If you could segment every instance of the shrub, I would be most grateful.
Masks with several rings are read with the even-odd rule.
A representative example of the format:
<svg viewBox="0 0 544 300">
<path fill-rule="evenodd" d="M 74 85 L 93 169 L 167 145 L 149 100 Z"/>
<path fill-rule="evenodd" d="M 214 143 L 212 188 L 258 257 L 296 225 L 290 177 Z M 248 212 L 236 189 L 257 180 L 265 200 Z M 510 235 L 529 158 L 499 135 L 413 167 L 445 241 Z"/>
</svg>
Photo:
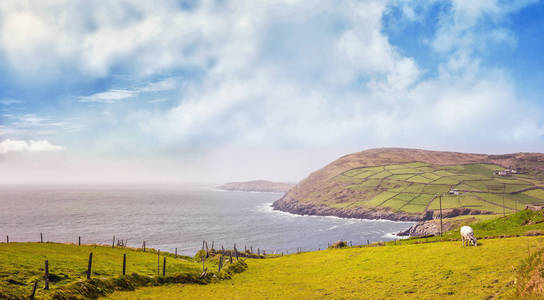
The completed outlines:
<svg viewBox="0 0 544 300">
<path fill-rule="evenodd" d="M 329 248 L 344 248 L 348 246 L 348 243 L 345 241 L 336 241 L 336 242 L 330 245 Z"/>
<path fill-rule="evenodd" d="M 195 254 L 194 258 L 196 259 L 194 260 L 201 261 L 202 258 L 206 258 L 207 253 L 206 252 L 205 250 L 200 250 Z"/>
</svg>

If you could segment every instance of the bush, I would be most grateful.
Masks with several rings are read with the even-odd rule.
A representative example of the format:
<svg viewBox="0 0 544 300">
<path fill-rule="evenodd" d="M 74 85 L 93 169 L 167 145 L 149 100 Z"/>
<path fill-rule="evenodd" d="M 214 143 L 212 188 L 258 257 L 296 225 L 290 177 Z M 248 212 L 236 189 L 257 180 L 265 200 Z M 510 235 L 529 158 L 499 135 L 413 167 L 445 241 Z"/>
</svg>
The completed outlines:
<svg viewBox="0 0 544 300">
<path fill-rule="evenodd" d="M 199 250 L 195 255 L 195 257 L 194 255 L 195 260 L 200 261 L 203 259 L 201 258 L 206 258 L 207 254 L 208 253 L 204 250 Z"/>
<path fill-rule="evenodd" d="M 344 248 L 348 246 L 348 243 L 345 241 L 336 241 L 336 242 L 330 245 L 329 248 Z"/>
</svg>

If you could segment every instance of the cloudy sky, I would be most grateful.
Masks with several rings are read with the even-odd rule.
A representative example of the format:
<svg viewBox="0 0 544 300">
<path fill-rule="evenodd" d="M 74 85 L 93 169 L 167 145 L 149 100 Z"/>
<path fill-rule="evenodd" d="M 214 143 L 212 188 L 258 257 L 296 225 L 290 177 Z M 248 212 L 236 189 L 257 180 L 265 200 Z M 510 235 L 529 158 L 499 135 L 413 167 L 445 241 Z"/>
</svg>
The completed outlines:
<svg viewBox="0 0 544 300">
<path fill-rule="evenodd" d="M 6 0 L 0 2 L 0 181 L 5 182 L 75 182 L 166 181 L 217 182 L 260 178 L 295 181 L 342 155 L 370 148 L 391 146 L 487 153 L 544 152 L 544 2 L 528 0 L 374 1 L 310 1 L 306 0 L 248 1 L 209 0 L 205 1 L 36 1 Z"/>
</svg>

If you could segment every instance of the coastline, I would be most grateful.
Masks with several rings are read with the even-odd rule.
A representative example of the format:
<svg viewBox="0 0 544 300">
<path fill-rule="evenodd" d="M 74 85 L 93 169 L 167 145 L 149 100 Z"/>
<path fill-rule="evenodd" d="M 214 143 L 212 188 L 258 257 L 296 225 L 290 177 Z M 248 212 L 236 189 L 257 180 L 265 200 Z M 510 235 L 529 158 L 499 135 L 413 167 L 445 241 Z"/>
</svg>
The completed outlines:
<svg viewBox="0 0 544 300">
<path fill-rule="evenodd" d="M 273 202 L 272 207 L 276 210 L 287 212 L 294 214 L 301 215 L 333 216 L 340 218 L 365 219 L 370 220 L 386 220 L 391 221 L 418 222 L 432 219 L 433 212 L 429 211 L 425 214 L 413 215 L 401 212 L 394 212 L 390 210 L 382 210 L 360 207 L 356 209 L 352 209 L 334 208 L 322 205 L 306 204 L 299 203 L 295 201 L 285 201 L 283 197 Z"/>
</svg>

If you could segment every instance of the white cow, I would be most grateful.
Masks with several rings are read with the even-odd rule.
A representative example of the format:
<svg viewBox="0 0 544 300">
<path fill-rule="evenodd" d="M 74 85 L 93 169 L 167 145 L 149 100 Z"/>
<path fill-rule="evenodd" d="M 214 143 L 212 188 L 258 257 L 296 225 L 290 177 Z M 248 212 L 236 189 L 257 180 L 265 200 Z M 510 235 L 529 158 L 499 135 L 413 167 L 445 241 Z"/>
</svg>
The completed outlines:
<svg viewBox="0 0 544 300">
<path fill-rule="evenodd" d="M 462 226 L 460 230 L 460 232 L 462 240 L 462 246 L 464 247 L 466 241 L 466 245 L 469 246 L 472 244 L 472 245 L 477 246 L 477 241 L 474 235 L 473 229 L 469 226 Z"/>
</svg>

